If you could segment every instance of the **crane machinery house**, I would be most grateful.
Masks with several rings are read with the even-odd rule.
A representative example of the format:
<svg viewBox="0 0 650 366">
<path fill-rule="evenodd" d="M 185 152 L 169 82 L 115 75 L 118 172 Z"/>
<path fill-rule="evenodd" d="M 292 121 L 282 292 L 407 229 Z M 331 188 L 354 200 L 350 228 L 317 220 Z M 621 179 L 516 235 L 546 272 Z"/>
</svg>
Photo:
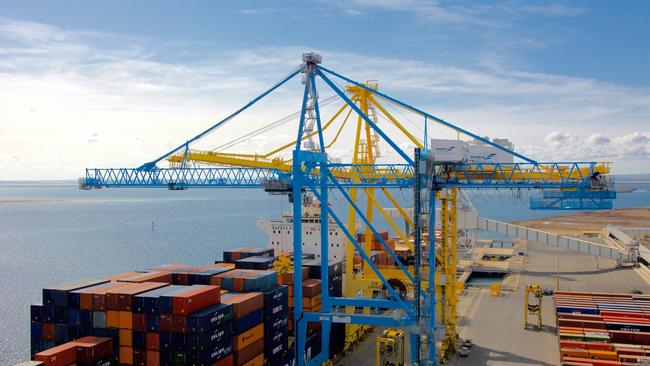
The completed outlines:
<svg viewBox="0 0 650 366">
<path fill-rule="evenodd" d="M 468 142 L 460 140 L 446 139 L 431 139 L 431 149 L 434 162 L 453 163 L 480 163 L 484 164 L 497 163 L 513 163 L 513 156 L 505 151 L 476 139 Z M 496 138 L 491 141 L 510 150 L 514 150 L 514 145 L 507 139 L 502 139 Z"/>
</svg>

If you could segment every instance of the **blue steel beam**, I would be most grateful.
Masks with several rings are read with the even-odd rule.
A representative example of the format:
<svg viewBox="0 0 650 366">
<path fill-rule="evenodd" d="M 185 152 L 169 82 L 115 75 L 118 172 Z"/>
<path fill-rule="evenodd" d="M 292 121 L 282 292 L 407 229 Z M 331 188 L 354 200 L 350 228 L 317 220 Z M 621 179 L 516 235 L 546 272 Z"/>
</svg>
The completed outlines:
<svg viewBox="0 0 650 366">
<path fill-rule="evenodd" d="M 413 160 L 386 135 L 361 109 L 353 102 L 326 76 L 321 72 L 320 72 L 320 66 L 317 70 L 318 75 L 358 114 L 367 123 L 402 157 L 405 161 L 411 165 L 413 165 Z"/>
<path fill-rule="evenodd" d="M 372 232 L 376 239 L 378 239 L 384 248 L 391 256 L 394 261 L 402 271 L 409 279 L 412 283 L 416 284 L 416 281 L 391 248 L 387 244 L 380 235 L 372 224 L 361 210 L 355 203 L 349 195 L 345 190 L 337 181 L 334 177 L 330 175 L 330 178 L 335 187 L 338 188 L 350 205 L 356 212 L 366 225 Z"/>
<path fill-rule="evenodd" d="M 346 236 L 359 252 L 359 253 L 367 264 L 368 263 L 371 268 L 393 297 L 395 302 L 408 314 L 412 314 L 412 309 L 401 299 L 399 295 L 385 277 L 379 270 L 365 252 L 359 245 L 354 237 L 336 214 L 329 206 L 328 211 L 329 213 Z M 313 185 L 310 185 L 310 189 L 316 197 L 322 204 L 319 194 Z"/>
<path fill-rule="evenodd" d="M 247 109 L 291 79 L 300 72 L 300 68 L 298 67 L 291 72 L 285 77 L 242 107 L 233 113 L 187 141 L 187 142 L 173 149 L 167 153 L 150 162 L 144 164 L 137 169 L 151 169 L 160 161 L 173 154 L 185 146 L 190 144 L 202 138 L 207 134 L 223 125 L 242 112 Z"/>
<path fill-rule="evenodd" d="M 374 94 L 379 96 L 403 107 L 418 113 L 454 130 L 493 146 L 509 154 L 517 157 L 530 163 L 536 164 L 536 161 L 522 155 L 482 137 L 468 131 L 442 119 L 432 115 L 424 111 L 403 102 L 386 94 L 370 88 L 362 84 L 333 71 L 319 65 L 319 75 L 321 70 L 346 81 Z"/>
</svg>

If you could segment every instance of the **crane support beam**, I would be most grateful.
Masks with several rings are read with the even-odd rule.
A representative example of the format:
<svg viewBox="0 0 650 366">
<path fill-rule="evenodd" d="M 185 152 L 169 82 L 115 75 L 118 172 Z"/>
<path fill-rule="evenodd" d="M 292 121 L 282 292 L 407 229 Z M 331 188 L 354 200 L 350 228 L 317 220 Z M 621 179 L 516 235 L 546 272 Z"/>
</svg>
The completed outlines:
<svg viewBox="0 0 650 366">
<path fill-rule="evenodd" d="M 331 75 L 335 76 L 370 92 L 394 103 L 402 107 L 427 117 L 445 126 L 490 145 L 491 145 L 509 154 L 533 164 L 537 164 L 537 162 L 491 141 L 487 139 L 472 133 L 453 124 L 430 114 L 390 96 L 368 87 L 322 66 L 319 66 L 319 74 L 322 75 L 321 69 Z"/>
<path fill-rule="evenodd" d="M 300 68 L 296 68 L 285 77 L 268 89 L 259 95 L 242 107 L 233 113 L 187 141 L 183 144 L 173 149 L 167 153 L 150 162 L 144 164 L 137 169 L 149 170 L 156 166 L 155 164 L 195 141 L 200 139 L 209 133 L 220 127 L 245 110 L 249 108 L 257 102 L 284 84 L 295 76 L 300 72 Z"/>
</svg>

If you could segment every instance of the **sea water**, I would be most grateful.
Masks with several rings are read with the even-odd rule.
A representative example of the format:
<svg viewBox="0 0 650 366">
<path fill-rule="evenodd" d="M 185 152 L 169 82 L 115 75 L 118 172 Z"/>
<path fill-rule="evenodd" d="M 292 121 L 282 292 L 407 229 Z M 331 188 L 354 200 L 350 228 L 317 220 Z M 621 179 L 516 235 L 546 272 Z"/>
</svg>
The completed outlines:
<svg viewBox="0 0 650 366">
<path fill-rule="evenodd" d="M 162 189 L 106 189 L 87 191 L 79 190 L 74 182 L 0 182 L 0 365 L 12 364 L 29 358 L 29 304 L 40 304 L 42 287 L 173 263 L 205 264 L 222 259 L 223 249 L 245 246 L 265 246 L 266 238 L 256 225 L 259 218 L 278 218 L 291 208 L 286 196 L 269 196 L 260 189 L 192 189 L 184 191 L 170 191 Z M 532 211 L 528 209 L 528 193 L 508 191 L 488 192 L 469 191 L 469 195 L 482 216 L 499 220 L 512 221 L 575 213 L 575 211 Z M 650 184 L 634 182 L 623 188 L 631 188 L 633 192 L 620 194 L 615 203 L 616 208 L 650 206 Z M 346 216 L 345 199 L 340 193 L 332 192 L 330 196 L 331 205 L 344 221 Z M 412 191 L 396 189 L 392 194 L 406 207 L 412 207 Z M 384 229 L 390 229 L 376 212 L 376 222 Z M 387 207 L 391 206 L 385 199 L 379 199 Z"/>
</svg>

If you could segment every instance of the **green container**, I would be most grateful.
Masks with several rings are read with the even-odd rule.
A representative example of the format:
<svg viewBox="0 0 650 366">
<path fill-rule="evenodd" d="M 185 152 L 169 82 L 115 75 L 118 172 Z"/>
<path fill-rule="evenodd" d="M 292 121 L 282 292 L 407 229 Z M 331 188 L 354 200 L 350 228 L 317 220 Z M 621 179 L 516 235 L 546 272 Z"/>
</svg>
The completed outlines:
<svg viewBox="0 0 650 366">
<path fill-rule="evenodd" d="M 187 365 L 187 360 L 186 353 L 184 352 L 174 352 L 173 357 L 173 361 L 172 361 L 174 366 L 183 366 Z"/>
</svg>

